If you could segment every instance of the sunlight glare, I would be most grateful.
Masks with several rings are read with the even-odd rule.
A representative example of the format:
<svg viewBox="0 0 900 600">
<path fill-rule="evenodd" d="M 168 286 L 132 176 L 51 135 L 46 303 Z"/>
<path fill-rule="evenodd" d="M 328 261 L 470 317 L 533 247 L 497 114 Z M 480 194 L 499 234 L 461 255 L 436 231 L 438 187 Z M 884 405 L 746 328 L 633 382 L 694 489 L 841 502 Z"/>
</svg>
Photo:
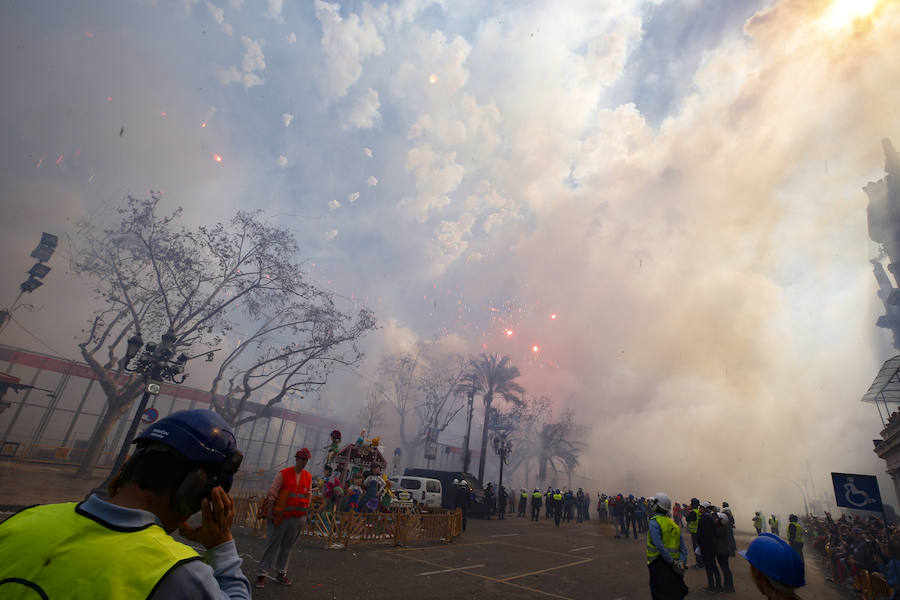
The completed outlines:
<svg viewBox="0 0 900 600">
<path fill-rule="evenodd" d="M 870 15 L 874 10 L 880 0 L 834 0 L 830 8 L 824 16 L 824 24 L 830 29 L 838 29 L 850 25 L 856 20 Z"/>
</svg>

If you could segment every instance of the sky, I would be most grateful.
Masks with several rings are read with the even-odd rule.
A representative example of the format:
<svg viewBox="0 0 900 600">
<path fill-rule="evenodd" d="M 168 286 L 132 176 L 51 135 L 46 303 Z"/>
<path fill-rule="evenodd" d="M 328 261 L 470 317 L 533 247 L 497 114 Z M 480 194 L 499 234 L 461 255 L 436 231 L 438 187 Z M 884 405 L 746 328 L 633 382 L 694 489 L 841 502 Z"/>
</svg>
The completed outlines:
<svg viewBox="0 0 900 600">
<path fill-rule="evenodd" d="M 360 375 L 335 376 L 321 401 L 352 415 L 383 354 L 408 350 L 416 341 L 447 338 L 466 353 L 499 352 L 511 357 L 529 394 L 549 394 L 556 414 L 572 408 L 588 432 L 580 472 L 608 492 L 625 485 L 629 471 L 642 492 L 729 500 L 748 516 L 762 506 L 798 511 L 800 496 L 792 482 L 810 478 L 822 493 L 831 471 L 881 474 L 882 490 L 895 503 L 882 463 L 870 449 L 882 426 L 874 407 L 858 403 L 883 361 L 894 354 L 889 334 L 873 325 L 882 311 L 870 262 L 879 250 L 868 238 L 864 184 L 884 177 L 883 137 L 900 143 L 900 3 L 893 0 L 593 0 L 560 2 L 204 0 L 5 2 L 0 12 L 0 186 L 5 216 L 0 223 L 0 292 L 12 298 L 42 230 L 63 236 L 50 276 L 0 341 L 70 357 L 93 304 L 89 288 L 67 272 L 77 220 L 109 221 L 125 195 L 161 190 L 166 208 L 183 207 L 185 224 L 209 223 L 254 208 L 296 234 L 311 278 L 373 309 L 382 327 L 370 337 Z"/>
</svg>

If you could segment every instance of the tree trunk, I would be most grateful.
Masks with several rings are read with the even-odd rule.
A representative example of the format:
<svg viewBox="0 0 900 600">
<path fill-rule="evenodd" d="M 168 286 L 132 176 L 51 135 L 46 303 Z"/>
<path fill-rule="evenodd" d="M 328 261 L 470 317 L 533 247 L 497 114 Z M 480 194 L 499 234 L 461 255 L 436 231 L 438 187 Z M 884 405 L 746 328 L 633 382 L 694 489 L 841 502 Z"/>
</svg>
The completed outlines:
<svg viewBox="0 0 900 600">
<path fill-rule="evenodd" d="M 119 421 L 130 406 L 134 398 L 107 400 L 108 409 L 95 428 L 84 456 L 75 475 L 76 477 L 89 478 L 93 476 L 94 469 L 99 459 L 101 451 L 113 426 Z"/>
<path fill-rule="evenodd" d="M 484 486 L 484 476 L 486 455 L 488 434 L 488 428 L 492 398 L 490 395 L 485 395 L 485 415 L 483 427 L 481 446 L 479 461 L 478 479 Z"/>
</svg>

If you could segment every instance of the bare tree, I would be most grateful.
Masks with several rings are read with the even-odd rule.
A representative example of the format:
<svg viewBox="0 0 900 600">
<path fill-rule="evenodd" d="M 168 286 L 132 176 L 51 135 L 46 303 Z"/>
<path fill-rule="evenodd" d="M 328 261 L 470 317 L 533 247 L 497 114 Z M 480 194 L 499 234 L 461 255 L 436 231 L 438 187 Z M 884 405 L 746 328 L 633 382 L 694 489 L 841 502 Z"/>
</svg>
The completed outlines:
<svg viewBox="0 0 900 600">
<path fill-rule="evenodd" d="M 363 425 L 371 438 L 374 429 L 382 426 L 386 421 L 382 413 L 385 403 L 374 390 L 371 390 L 365 403 L 360 410 L 357 417 Z"/>
<path fill-rule="evenodd" d="M 293 392 L 312 392 L 324 386 L 333 367 L 337 365 L 354 366 L 360 362 L 362 354 L 356 345 L 357 340 L 376 326 L 373 312 L 364 308 L 359 310 L 355 318 L 337 309 L 332 296 L 308 284 L 304 284 L 303 288 L 274 316 L 259 321 L 255 330 L 235 347 L 223 360 L 210 387 L 210 397 L 213 408 L 235 427 L 266 415 L 272 407 Z M 273 392 L 265 402 L 263 410 L 258 412 L 246 412 L 247 404 L 252 397 L 265 388 Z M 227 389 L 222 397 L 218 395 L 218 388 L 227 375 Z M 248 361 L 247 355 L 254 355 Z"/>
<path fill-rule="evenodd" d="M 393 355 L 384 358 L 379 371 L 379 381 L 375 388 L 378 394 L 399 416 L 398 432 L 401 446 L 408 460 L 425 445 L 429 430 L 436 436 L 446 429 L 463 407 L 458 389 L 468 370 L 468 362 L 459 355 L 443 352 L 439 345 L 421 343 L 415 354 Z"/>
<path fill-rule="evenodd" d="M 176 350 L 198 345 L 213 346 L 232 329 L 231 313 L 236 310 L 248 315 L 273 314 L 304 289 L 300 266 L 293 261 L 298 247 L 291 232 L 261 223 L 257 214 L 240 212 L 228 223 L 188 230 L 177 226 L 180 208 L 167 216 L 157 213 L 161 195 L 152 192 L 149 199 L 130 198 L 118 211 L 119 222 L 105 230 L 88 221 L 79 222 L 80 253 L 75 269 L 77 273 L 94 281 L 94 290 L 105 305 L 92 316 L 79 347 L 83 358 L 92 369 L 106 397 L 106 409 L 96 427 L 77 475 L 90 476 L 113 425 L 123 417 L 142 388 L 142 376 L 126 371 L 125 340 L 133 334 L 174 335 Z"/>
<path fill-rule="evenodd" d="M 524 469 L 524 479 L 526 483 L 530 480 L 531 468 L 537 465 L 541 450 L 540 434 L 544 425 L 552 415 L 552 400 L 547 396 L 533 397 L 525 399 L 524 395 L 522 404 L 515 406 L 513 412 L 517 425 L 508 437 L 513 444 L 514 451 L 511 456 L 509 472 L 514 473 L 520 469 Z"/>
</svg>

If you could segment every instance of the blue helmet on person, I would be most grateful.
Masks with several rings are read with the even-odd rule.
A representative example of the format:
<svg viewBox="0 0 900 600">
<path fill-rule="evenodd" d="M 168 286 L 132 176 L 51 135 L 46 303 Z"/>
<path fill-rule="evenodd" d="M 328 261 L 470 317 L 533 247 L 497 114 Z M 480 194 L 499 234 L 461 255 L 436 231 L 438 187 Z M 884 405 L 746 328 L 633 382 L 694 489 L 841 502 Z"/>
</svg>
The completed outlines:
<svg viewBox="0 0 900 600">
<path fill-rule="evenodd" d="M 227 422 L 218 414 L 210 410 L 196 409 L 175 412 L 148 427 L 131 442 L 137 444 L 142 441 L 159 442 L 171 447 L 192 462 L 203 462 L 220 463 L 225 461 L 229 454 L 236 449 L 236 439 Z"/>
<path fill-rule="evenodd" d="M 803 561 L 799 554 L 785 541 L 772 533 L 762 533 L 753 540 L 747 550 L 738 553 L 757 569 L 772 579 L 780 583 L 794 588 L 805 586 L 805 570 Z"/>
</svg>

